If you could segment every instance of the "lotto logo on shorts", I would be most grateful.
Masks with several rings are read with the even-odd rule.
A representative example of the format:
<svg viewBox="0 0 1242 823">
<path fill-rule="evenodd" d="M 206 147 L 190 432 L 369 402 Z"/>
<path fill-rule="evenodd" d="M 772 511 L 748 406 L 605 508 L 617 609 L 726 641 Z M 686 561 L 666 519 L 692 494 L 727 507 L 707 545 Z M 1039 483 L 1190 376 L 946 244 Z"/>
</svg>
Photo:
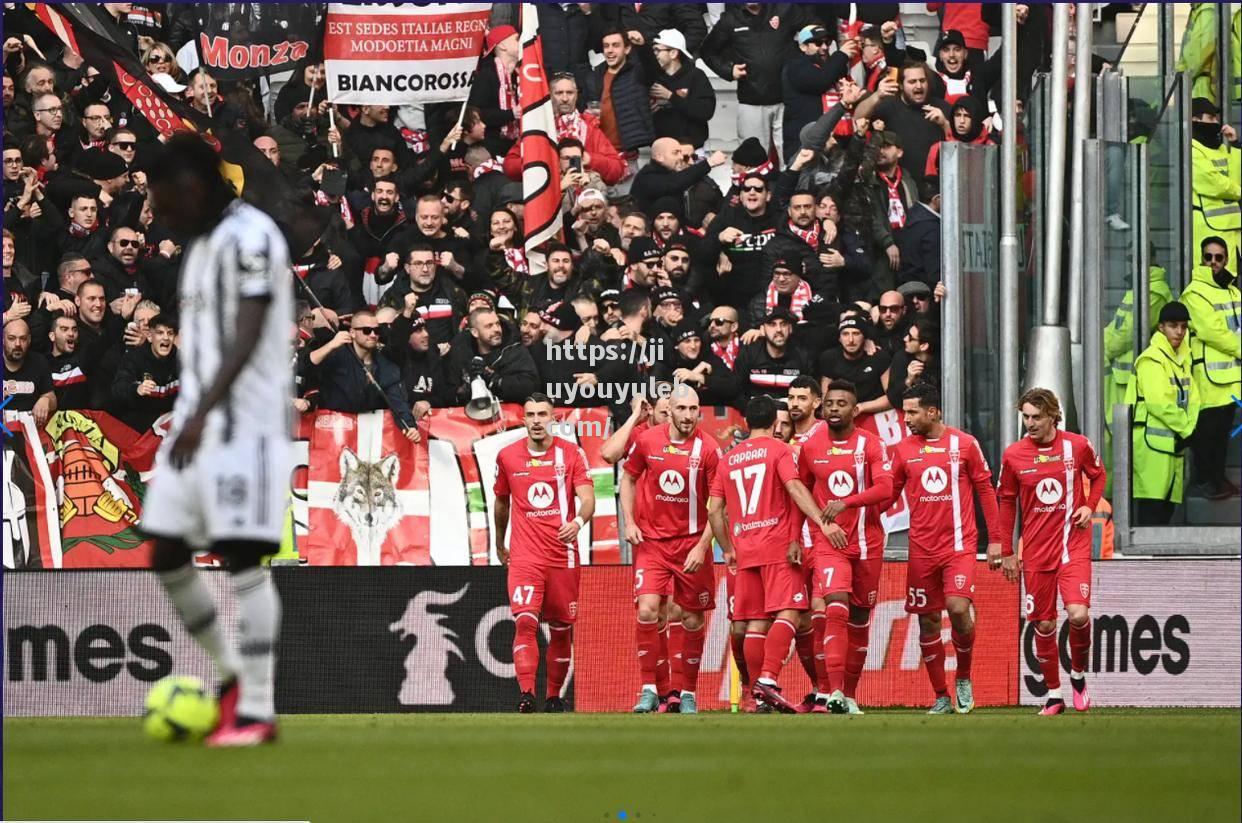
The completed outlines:
<svg viewBox="0 0 1242 823">
<path fill-rule="evenodd" d="M 698 601 L 701 606 L 706 606 L 709 601 L 709 594 L 706 592 L 700 592 L 698 595 Z"/>
<path fill-rule="evenodd" d="M 1084 598 L 1089 597 L 1090 588 L 1089 584 L 1085 583 L 1080 583 L 1079 586 L 1080 595 Z"/>
<path fill-rule="evenodd" d="M 796 603 L 800 603 L 803 601 L 804 597 L 803 593 L 799 592 L 794 595 L 793 600 Z"/>
<path fill-rule="evenodd" d="M 966 576 L 963 574 L 959 574 L 954 576 L 954 583 L 957 589 L 963 589 L 966 584 Z"/>
</svg>

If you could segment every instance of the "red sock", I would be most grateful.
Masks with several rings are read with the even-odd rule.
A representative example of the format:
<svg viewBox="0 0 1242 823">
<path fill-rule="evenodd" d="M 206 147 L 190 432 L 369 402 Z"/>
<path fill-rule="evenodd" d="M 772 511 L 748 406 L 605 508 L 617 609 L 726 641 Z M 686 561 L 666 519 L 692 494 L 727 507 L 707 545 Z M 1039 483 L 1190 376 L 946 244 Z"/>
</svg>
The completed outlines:
<svg viewBox="0 0 1242 823">
<path fill-rule="evenodd" d="M 1057 645 L 1057 634 L 1055 629 L 1046 636 L 1035 629 L 1035 652 L 1037 661 L 1044 676 L 1045 684 L 1049 690 L 1060 689 L 1060 668 L 1059 653 Z"/>
<path fill-rule="evenodd" d="M 669 662 L 670 678 L 673 690 L 677 688 L 677 683 L 681 682 L 684 659 L 685 631 L 681 621 L 668 623 L 667 657 Z"/>
<path fill-rule="evenodd" d="M 744 658 L 747 670 L 753 676 L 762 670 L 765 657 L 766 641 L 766 634 L 748 631 L 744 637 Z"/>
<path fill-rule="evenodd" d="M 827 675 L 826 688 L 829 693 L 844 687 L 847 651 L 849 646 L 848 637 L 848 621 L 849 607 L 845 601 L 832 601 L 827 604 L 825 615 L 825 625 L 823 647 Z"/>
<path fill-rule="evenodd" d="M 513 658 L 520 691 L 525 692 L 534 692 L 536 677 L 539 661 L 539 653 L 537 637 L 538 619 L 534 614 L 523 613 L 518 615 L 515 621 L 515 633 L 513 649 Z"/>
<path fill-rule="evenodd" d="M 974 630 L 967 634 L 959 634 L 955 629 L 950 632 L 956 656 L 956 679 L 969 681 L 971 674 L 972 652 L 975 634 Z"/>
<path fill-rule="evenodd" d="M 933 689 L 937 697 L 947 696 L 944 666 L 945 654 L 943 642 L 939 633 L 931 636 L 920 636 L 920 644 L 923 661 Z"/>
<path fill-rule="evenodd" d="M 749 685 L 750 681 L 749 672 L 746 656 L 746 633 L 740 634 L 730 633 L 730 640 L 733 659 L 734 663 L 738 670 L 740 683 L 743 688 Z"/>
<path fill-rule="evenodd" d="M 645 623 L 639 620 L 636 624 L 637 651 L 642 685 L 655 685 L 657 681 L 657 656 L 659 648 L 659 630 L 657 622 Z"/>
<path fill-rule="evenodd" d="M 1090 619 L 1079 627 L 1071 622 L 1069 632 L 1069 643 L 1071 663 L 1071 672 L 1085 672 L 1092 639 Z"/>
<path fill-rule="evenodd" d="M 817 676 L 817 668 L 815 662 L 814 629 L 813 625 L 804 631 L 797 631 L 794 639 L 796 652 L 800 662 L 810 681 L 813 690 L 818 690 L 820 686 Z"/>
<path fill-rule="evenodd" d="M 826 687 L 829 679 L 828 675 L 824 645 L 826 619 L 824 611 L 817 611 L 812 616 L 813 646 L 816 676 L 815 681 L 819 687 Z"/>
<path fill-rule="evenodd" d="M 770 679 L 775 681 L 778 677 L 784 662 L 789 652 L 790 645 L 796 634 L 796 626 L 788 620 L 781 618 L 774 620 L 767 634 L 764 649 L 764 654 L 760 677 Z"/>
<path fill-rule="evenodd" d="M 868 652 L 870 620 L 862 624 L 847 623 L 847 648 L 845 666 L 844 695 L 851 698 L 856 696 L 857 686 L 864 668 Z"/>
<path fill-rule="evenodd" d="M 572 643 L 573 631 L 572 626 L 550 626 L 550 637 L 546 652 L 547 677 L 546 690 L 546 697 L 559 697 L 568 673 L 572 656 Z"/>
<path fill-rule="evenodd" d="M 658 693 L 662 696 L 668 693 L 671 687 L 671 677 L 668 630 L 667 626 L 661 627 L 657 623 L 658 652 L 656 658 L 655 678 L 654 683 Z"/>
<path fill-rule="evenodd" d="M 677 677 L 674 681 L 674 688 L 686 692 L 695 693 L 705 639 L 705 634 L 702 624 L 697 630 L 682 629 L 682 658 Z"/>
</svg>

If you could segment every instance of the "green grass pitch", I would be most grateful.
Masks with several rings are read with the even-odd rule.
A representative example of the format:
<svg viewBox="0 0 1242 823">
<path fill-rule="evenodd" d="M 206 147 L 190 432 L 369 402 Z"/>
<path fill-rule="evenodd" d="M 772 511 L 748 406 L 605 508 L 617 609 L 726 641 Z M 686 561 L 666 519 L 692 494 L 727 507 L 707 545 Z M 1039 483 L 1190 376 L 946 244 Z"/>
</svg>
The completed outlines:
<svg viewBox="0 0 1242 823">
<path fill-rule="evenodd" d="M 259 750 L 218 751 L 146 741 L 136 719 L 6 719 L 4 726 L 4 814 L 7 819 L 308 819 L 316 823 L 376 821 L 662 821 L 981 820 L 1091 823 L 1148 820 L 1238 821 L 1240 814 L 1240 713 L 1235 710 L 1095 710 L 1088 716 L 1037 717 L 1025 709 L 979 710 L 968 716 L 930 717 L 907 711 L 873 711 L 863 717 L 821 716 L 424 715 L 292 716 L 283 718 L 279 743 Z"/>
</svg>

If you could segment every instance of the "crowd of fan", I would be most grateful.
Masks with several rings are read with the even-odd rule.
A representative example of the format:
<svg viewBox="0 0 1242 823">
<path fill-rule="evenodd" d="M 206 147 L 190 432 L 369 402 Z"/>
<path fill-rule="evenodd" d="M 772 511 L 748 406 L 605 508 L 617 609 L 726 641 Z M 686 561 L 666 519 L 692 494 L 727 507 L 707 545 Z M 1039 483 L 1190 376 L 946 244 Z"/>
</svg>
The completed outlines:
<svg viewBox="0 0 1242 823">
<path fill-rule="evenodd" d="M 558 132 L 565 242 L 548 245 L 536 261 L 524 253 L 517 36 L 499 3 L 467 108 L 451 103 L 419 107 L 333 106 L 324 99 L 323 64 L 307 60 L 275 97 L 269 120 L 252 83 L 219 84 L 203 69 L 186 74 L 174 58 L 189 36 L 174 10 L 107 3 L 157 82 L 195 107 L 220 132 L 240 129 L 319 210 L 318 242 L 292 252 L 297 280 L 298 408 L 360 411 L 392 407 L 408 424 L 431 408 L 463 404 L 477 376 L 501 402 L 545 390 L 561 404 L 629 406 L 601 385 L 676 379 L 699 387 L 704 404 L 739 404 L 753 394 L 781 391 L 799 375 L 854 381 L 866 412 L 898 407 L 905 386 L 939 376 L 940 247 L 938 166 L 941 141 L 992 142 L 996 56 L 986 60 L 988 26 L 976 4 L 945 8 L 945 27 L 930 57 L 904 45 L 895 4 L 857 5 L 863 26 L 850 27 L 836 5 L 730 4 L 716 20 L 695 4 L 539 4 L 540 26 Z M 41 418 L 55 408 L 103 408 L 141 430 L 170 408 L 177 392 L 176 279 L 183 246 L 150 212 L 143 169 L 157 146 L 156 133 L 121 93 L 55 42 L 21 7 L 5 12 L 4 260 L 6 394 Z M 695 57 L 737 88 L 739 145 L 730 153 L 705 150 L 717 94 Z M 1021 6 L 1020 64 L 1028 77 L 1046 44 L 1046 9 Z M 569 341 L 613 352 L 607 363 L 585 365 L 548 346 Z M 592 69 L 588 51 L 604 56 Z"/>
</svg>

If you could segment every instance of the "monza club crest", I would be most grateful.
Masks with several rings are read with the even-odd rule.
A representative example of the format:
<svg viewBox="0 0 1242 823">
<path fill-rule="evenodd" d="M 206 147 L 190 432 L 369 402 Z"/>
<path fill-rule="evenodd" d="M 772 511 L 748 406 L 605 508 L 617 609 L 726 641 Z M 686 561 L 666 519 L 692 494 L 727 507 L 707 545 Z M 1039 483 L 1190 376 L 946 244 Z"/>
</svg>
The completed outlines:
<svg viewBox="0 0 1242 823">
<path fill-rule="evenodd" d="M 965 588 L 966 584 L 966 575 L 962 574 L 958 574 L 954 576 L 954 583 L 957 589 L 961 590 Z"/>
</svg>

